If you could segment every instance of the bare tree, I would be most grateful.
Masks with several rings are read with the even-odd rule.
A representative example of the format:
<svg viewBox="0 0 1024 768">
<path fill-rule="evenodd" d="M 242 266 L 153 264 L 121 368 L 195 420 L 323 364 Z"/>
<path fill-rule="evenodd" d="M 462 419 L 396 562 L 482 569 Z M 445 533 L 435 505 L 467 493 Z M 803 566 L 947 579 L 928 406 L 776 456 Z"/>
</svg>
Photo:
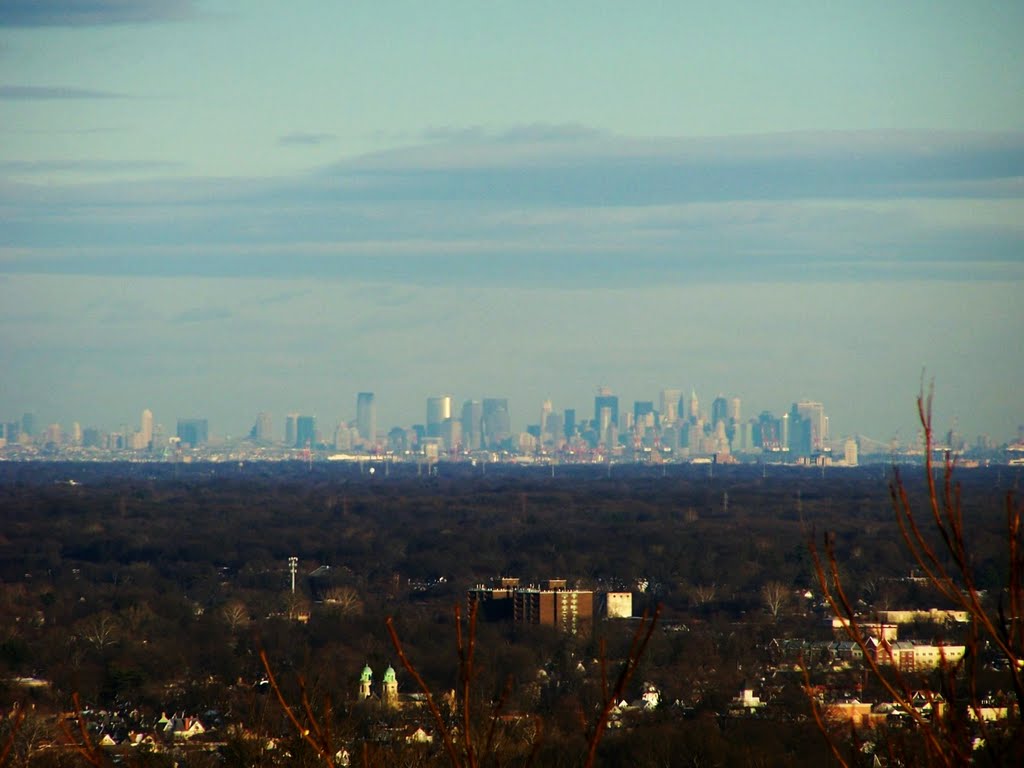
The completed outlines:
<svg viewBox="0 0 1024 768">
<path fill-rule="evenodd" d="M 345 616 L 358 615 L 362 613 L 363 609 L 363 602 L 357 590 L 350 586 L 334 587 L 327 591 L 324 602 L 329 608 L 338 612 Z"/>
<path fill-rule="evenodd" d="M 761 592 L 761 597 L 765 607 L 775 620 L 779 614 L 788 602 L 790 595 L 790 588 L 785 584 L 778 581 L 770 581 L 763 586 Z"/>
<path fill-rule="evenodd" d="M 0 767 L 5 768 L 9 766 L 18 768 L 31 765 L 35 753 L 49 736 L 50 726 L 43 717 L 36 713 L 35 706 L 16 703 L 10 713 L 0 717 Z"/>
<path fill-rule="evenodd" d="M 399 659 L 405 669 L 413 678 L 426 700 L 452 768 L 476 768 L 486 762 L 496 763 L 497 737 L 508 691 L 494 704 L 488 716 L 480 717 L 475 716 L 473 686 L 478 674 L 475 666 L 476 630 L 478 603 L 474 602 L 464 628 L 460 608 L 455 607 L 456 646 L 459 662 L 458 687 L 455 698 L 455 706 L 459 716 L 457 725 L 451 727 L 444 718 L 430 689 L 406 654 L 390 616 L 385 623 Z M 623 697 L 645 651 L 660 616 L 660 604 L 650 616 L 645 612 L 635 631 L 625 659 L 613 686 L 610 686 L 603 641 L 601 647 L 601 680 L 602 704 L 596 720 L 589 727 L 581 720 L 587 738 L 584 768 L 592 768 L 596 763 L 598 746 L 608 726 L 613 708 Z M 531 733 L 532 743 L 527 765 L 531 764 L 540 746 L 543 735 L 543 721 L 536 715 Z"/>
<path fill-rule="evenodd" d="M 843 619 L 844 630 L 860 649 L 868 670 L 913 722 L 913 734 L 926 761 L 929 765 L 958 766 L 974 762 L 976 744 L 984 744 L 991 764 L 1024 765 L 1024 731 L 1020 719 L 1024 697 L 1024 532 L 1021 525 L 1024 508 L 1009 491 L 1005 496 L 1007 561 L 1006 586 L 998 594 L 995 606 L 987 603 L 977 585 L 965 531 L 960 484 L 954 481 L 954 461 L 947 451 L 938 479 L 933 467 L 932 390 L 925 395 L 923 386 L 916 403 L 923 431 L 927 496 L 924 514 L 920 516 L 897 467 L 889 491 L 903 542 L 934 591 L 968 614 L 965 658 L 956 664 L 942 660 L 937 678 L 949 693 L 966 690 L 966 707 L 949 707 L 944 715 L 926 716 L 912 704 L 912 683 L 896 668 L 888 665 L 885 673 L 879 666 L 887 661 L 868 642 L 868 632 L 855 613 L 842 581 L 832 535 L 825 533 L 822 558 L 812 537 L 810 548 L 819 585 L 834 615 Z M 978 681 L 981 652 L 988 647 L 1001 655 L 1014 693 L 1017 713 L 1006 730 L 987 724 L 982 714 Z M 805 682 L 816 722 L 828 739 L 834 756 L 844 766 L 848 765 L 826 723 L 805 670 Z M 929 704 L 935 704 L 938 698 L 929 693 Z M 975 727 L 966 727 L 969 720 L 975 721 Z"/>
<path fill-rule="evenodd" d="M 104 611 L 93 615 L 84 620 L 80 627 L 80 635 L 82 639 L 97 650 L 102 651 L 116 643 L 118 638 L 118 622 L 112 614 Z"/>
<path fill-rule="evenodd" d="M 717 598 L 717 586 L 713 583 L 709 585 L 702 585 L 694 586 L 690 591 L 691 602 L 696 606 L 701 607 L 711 603 Z"/>
<path fill-rule="evenodd" d="M 231 632 L 234 633 L 247 626 L 250 620 L 249 612 L 245 604 L 237 600 L 228 603 L 223 606 L 221 613 Z"/>
</svg>

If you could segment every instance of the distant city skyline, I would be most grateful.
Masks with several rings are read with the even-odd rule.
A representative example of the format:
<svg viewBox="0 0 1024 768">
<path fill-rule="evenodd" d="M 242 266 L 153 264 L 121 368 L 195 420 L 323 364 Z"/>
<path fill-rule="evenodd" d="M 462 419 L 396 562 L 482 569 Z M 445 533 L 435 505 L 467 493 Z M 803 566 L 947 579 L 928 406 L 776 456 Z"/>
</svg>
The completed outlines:
<svg viewBox="0 0 1024 768">
<path fill-rule="evenodd" d="M 267 410 L 254 411 L 250 424 L 233 429 L 205 416 L 157 418 L 151 408 L 144 408 L 136 422 L 121 420 L 103 423 L 75 418 L 69 421 L 53 420 L 28 409 L 21 416 L 0 418 L 2 426 L 12 425 L 33 436 L 76 436 L 80 442 L 82 429 L 125 434 L 125 448 L 143 449 L 153 444 L 154 435 L 175 435 L 190 446 L 206 442 L 210 438 L 237 440 L 245 437 L 301 449 L 316 444 L 316 437 L 327 445 L 337 442 L 336 427 L 349 427 L 353 440 L 386 442 L 389 430 L 421 428 L 423 437 L 452 440 L 452 432 L 444 430 L 446 422 L 460 422 L 455 442 L 467 451 L 489 444 L 497 431 L 499 441 L 536 428 L 541 435 L 547 433 L 549 420 L 561 430 L 595 424 L 602 442 L 608 429 L 614 427 L 616 437 L 629 433 L 642 418 L 650 426 L 703 420 L 708 424 L 753 424 L 768 413 L 780 420 L 778 438 L 783 446 L 790 444 L 786 423 L 791 415 L 807 421 L 805 453 L 814 453 L 853 436 L 881 444 L 899 440 L 903 445 L 912 445 L 920 430 L 903 434 L 898 430 L 876 434 L 852 428 L 837 433 L 831 425 L 832 417 L 826 403 L 801 397 L 783 405 L 752 406 L 733 391 L 700 396 L 694 386 L 665 388 L 645 399 L 628 399 L 605 385 L 594 387 L 592 395 L 593 419 L 576 420 L 577 411 L 589 412 L 590 404 L 573 401 L 556 406 L 551 397 L 534 404 L 524 402 L 520 416 L 512 399 L 471 395 L 461 400 L 451 395 L 425 397 L 426 411 L 417 420 L 377 422 L 377 393 L 368 391 L 357 392 L 349 412 L 339 406 L 337 412 L 295 409 L 277 414 Z M 947 425 L 934 420 L 937 439 L 952 431 L 968 444 L 983 436 L 996 445 L 1021 439 L 1024 422 L 1013 427 L 1008 420 L 1005 436 L 966 429 L 955 416 Z M 408 403 L 393 403 L 390 412 L 412 412 Z M 197 405 L 189 413 L 204 411 Z"/>
</svg>

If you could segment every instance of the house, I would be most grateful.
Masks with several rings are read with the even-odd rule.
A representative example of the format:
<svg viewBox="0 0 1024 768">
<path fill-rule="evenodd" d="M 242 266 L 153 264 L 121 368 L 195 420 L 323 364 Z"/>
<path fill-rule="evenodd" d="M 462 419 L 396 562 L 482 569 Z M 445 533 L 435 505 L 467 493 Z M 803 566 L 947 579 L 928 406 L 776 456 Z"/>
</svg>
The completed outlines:
<svg viewBox="0 0 1024 768">
<path fill-rule="evenodd" d="M 639 704 L 641 708 L 648 711 L 656 709 L 660 701 L 660 693 L 654 685 L 648 682 L 644 684 L 644 688 Z"/>
<path fill-rule="evenodd" d="M 428 744 L 433 742 L 433 734 L 427 731 L 422 726 L 418 726 L 413 729 L 407 731 L 404 735 L 404 739 L 406 743 L 415 744 Z"/>
<path fill-rule="evenodd" d="M 165 712 L 157 723 L 160 730 L 169 736 L 175 739 L 187 740 L 199 735 L 205 734 L 206 730 L 199 718 L 180 715 L 175 715 L 168 718 Z"/>
<path fill-rule="evenodd" d="M 755 695 L 753 689 L 746 683 L 737 696 L 731 700 L 730 706 L 730 710 L 739 710 L 745 713 L 752 713 L 762 706 L 763 704 L 759 697 Z"/>
</svg>

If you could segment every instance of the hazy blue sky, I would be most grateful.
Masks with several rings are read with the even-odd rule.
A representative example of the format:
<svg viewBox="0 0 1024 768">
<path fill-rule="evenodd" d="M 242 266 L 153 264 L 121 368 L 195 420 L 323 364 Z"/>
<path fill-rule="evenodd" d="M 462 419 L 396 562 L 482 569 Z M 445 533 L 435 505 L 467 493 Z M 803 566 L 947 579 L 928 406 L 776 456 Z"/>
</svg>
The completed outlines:
<svg viewBox="0 0 1024 768">
<path fill-rule="evenodd" d="M 219 435 L 247 431 L 258 411 L 316 413 L 324 431 L 354 416 L 356 392 L 377 391 L 381 427 L 422 420 L 427 395 L 510 397 L 514 427 L 537 421 L 542 398 L 588 413 L 596 385 L 610 385 L 624 400 L 657 399 L 661 387 L 695 388 L 706 403 L 719 392 L 743 397 L 745 417 L 807 397 L 825 402 L 835 434 L 913 435 L 913 400 L 923 366 L 936 380 L 940 424 L 1008 440 L 1024 420 L 1024 4 L 1004 2 L 444 2 L 189 2 L 185 0 L 3 0 L 0 17 L 0 419 L 34 410 L 41 423 L 135 424 L 144 406 L 171 429 L 177 416 L 206 415 Z"/>
</svg>

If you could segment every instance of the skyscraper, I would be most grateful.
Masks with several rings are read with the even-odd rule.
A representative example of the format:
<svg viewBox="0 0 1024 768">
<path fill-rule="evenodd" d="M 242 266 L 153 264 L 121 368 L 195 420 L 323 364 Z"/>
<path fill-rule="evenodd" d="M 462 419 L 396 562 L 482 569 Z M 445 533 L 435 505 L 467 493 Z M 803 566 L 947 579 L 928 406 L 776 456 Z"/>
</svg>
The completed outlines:
<svg viewBox="0 0 1024 768">
<path fill-rule="evenodd" d="M 449 418 L 442 424 L 441 431 L 441 436 L 446 450 L 451 451 L 464 448 L 463 443 L 462 425 L 461 420 L 453 418 Z"/>
<path fill-rule="evenodd" d="M 61 446 L 63 439 L 63 435 L 61 426 L 59 423 L 49 424 L 46 430 L 44 444 L 51 446 Z"/>
<path fill-rule="evenodd" d="M 809 445 L 809 452 L 821 452 L 827 447 L 828 435 L 828 422 L 822 403 L 813 401 L 803 400 L 793 405 L 793 412 L 806 422 L 808 433 L 806 438 Z"/>
<path fill-rule="evenodd" d="M 652 428 L 655 426 L 654 419 L 655 414 L 653 401 L 635 401 L 633 413 L 634 423 L 634 427 L 641 430 L 648 428 Z"/>
<path fill-rule="evenodd" d="M 315 416 L 302 415 L 297 417 L 296 424 L 296 438 L 295 447 L 300 448 L 313 447 L 317 444 Z"/>
<path fill-rule="evenodd" d="M 741 399 L 738 397 L 733 397 L 729 399 L 729 403 L 728 414 L 729 420 L 733 425 L 741 421 Z"/>
<path fill-rule="evenodd" d="M 364 441 L 375 443 L 377 434 L 375 396 L 373 392 L 359 392 L 357 398 L 357 417 L 356 422 L 359 435 Z"/>
<path fill-rule="evenodd" d="M 252 430 L 251 435 L 253 439 L 259 442 L 264 442 L 272 439 L 272 417 L 270 413 L 266 412 L 260 412 L 257 417 Z"/>
<path fill-rule="evenodd" d="M 290 413 L 286 415 L 285 428 L 285 434 L 284 441 L 286 446 L 294 448 L 297 444 L 297 424 L 299 417 L 299 413 Z"/>
<path fill-rule="evenodd" d="M 547 399 L 542 402 L 540 417 L 539 432 L 542 440 L 550 440 L 550 432 L 548 424 L 548 421 L 552 413 L 553 407 L 551 399 Z"/>
<path fill-rule="evenodd" d="M 208 420 L 204 418 L 188 418 L 184 419 L 178 419 L 177 426 L 177 436 L 181 443 L 194 447 L 205 444 L 208 440 Z"/>
<path fill-rule="evenodd" d="M 669 425 L 673 424 L 678 420 L 679 414 L 679 403 L 681 396 L 681 390 L 677 389 L 665 389 L 661 391 L 660 400 L 660 420 L 663 425 Z"/>
<path fill-rule="evenodd" d="M 144 449 L 148 449 L 152 447 L 153 433 L 153 414 L 151 410 L 146 409 L 142 411 L 140 422 L 140 440 Z"/>
<path fill-rule="evenodd" d="M 440 437 L 443 423 L 451 417 L 452 403 L 452 398 L 449 394 L 443 396 L 431 397 L 427 399 L 426 408 L 426 433 L 428 437 Z"/>
<path fill-rule="evenodd" d="M 461 417 L 462 425 L 462 436 L 465 447 L 469 450 L 479 450 L 482 446 L 483 418 L 483 404 L 478 400 L 468 400 L 463 404 Z"/>
<path fill-rule="evenodd" d="M 858 446 L 856 441 L 848 437 L 844 443 L 844 462 L 849 466 L 856 466 L 858 463 Z"/>
<path fill-rule="evenodd" d="M 21 433 L 27 435 L 29 439 L 29 443 L 35 436 L 35 418 L 34 414 L 30 412 L 27 412 L 23 414 L 21 421 Z"/>
<path fill-rule="evenodd" d="M 483 403 L 483 421 L 484 443 L 487 448 L 496 448 L 511 436 L 510 416 L 507 398 L 484 398 Z"/>
<path fill-rule="evenodd" d="M 725 423 L 728 417 L 728 402 L 724 396 L 720 394 L 712 401 L 711 420 L 712 426 L 716 425 L 720 422 Z"/>
<path fill-rule="evenodd" d="M 563 417 L 565 435 L 567 439 L 571 439 L 576 433 L 576 410 L 574 409 L 565 409 Z"/>
<path fill-rule="evenodd" d="M 699 402 L 694 388 L 691 388 L 691 394 L 689 399 L 687 416 L 691 423 L 696 423 L 700 417 L 699 408 Z"/>
<path fill-rule="evenodd" d="M 600 426 L 602 424 L 601 415 L 601 410 L 608 407 L 609 411 L 610 423 L 617 426 L 619 421 L 619 401 L 618 396 L 613 395 L 609 389 L 602 387 L 595 398 L 594 421 Z M 601 428 L 602 434 L 605 430 Z"/>
</svg>

